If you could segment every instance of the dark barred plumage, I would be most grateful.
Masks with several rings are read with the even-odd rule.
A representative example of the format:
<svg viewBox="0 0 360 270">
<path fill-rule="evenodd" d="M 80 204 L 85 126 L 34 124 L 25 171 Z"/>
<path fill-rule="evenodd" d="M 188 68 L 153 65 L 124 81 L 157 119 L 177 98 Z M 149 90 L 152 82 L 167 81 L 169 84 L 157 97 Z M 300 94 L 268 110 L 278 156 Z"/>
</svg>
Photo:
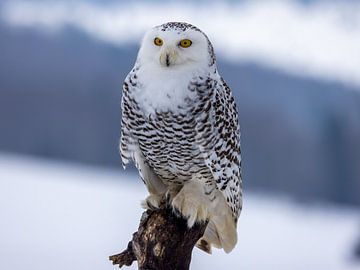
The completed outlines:
<svg viewBox="0 0 360 270">
<path fill-rule="evenodd" d="M 226 195 L 226 199 L 232 210 L 235 219 L 237 219 L 242 206 L 241 197 L 242 184 L 240 170 L 240 137 L 236 104 L 229 88 L 223 79 L 219 82 L 207 77 L 195 77 L 188 85 L 188 92 L 196 92 L 196 99 L 185 98 L 184 105 L 177 107 L 175 112 L 170 110 L 164 111 L 158 111 L 154 114 L 145 115 L 136 100 L 132 93 L 132 88 L 137 86 L 136 73 L 137 67 L 128 76 L 123 86 L 122 117 L 121 155 L 125 165 L 132 158 L 129 150 L 130 144 L 137 144 L 149 165 L 160 178 L 165 182 L 181 185 L 192 178 L 192 175 L 199 173 L 210 188 L 214 190 L 214 179 L 216 183 L 216 187 Z"/>
</svg>

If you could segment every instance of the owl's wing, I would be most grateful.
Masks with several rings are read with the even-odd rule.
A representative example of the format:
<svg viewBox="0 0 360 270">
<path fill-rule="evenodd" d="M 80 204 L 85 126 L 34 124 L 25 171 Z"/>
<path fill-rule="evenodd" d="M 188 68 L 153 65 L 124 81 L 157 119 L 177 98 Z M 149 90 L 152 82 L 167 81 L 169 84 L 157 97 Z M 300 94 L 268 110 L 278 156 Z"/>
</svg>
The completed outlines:
<svg viewBox="0 0 360 270">
<path fill-rule="evenodd" d="M 215 81 L 212 85 L 212 91 L 208 100 L 204 99 L 203 103 L 204 111 L 208 110 L 209 114 L 205 114 L 198 120 L 197 131 L 198 142 L 204 155 L 205 161 L 213 176 L 217 187 L 224 196 L 228 205 L 232 211 L 233 216 L 236 222 L 242 209 L 242 190 L 241 167 L 240 134 L 240 130 L 238 120 L 238 114 L 235 102 L 230 89 L 222 78 Z"/>
<path fill-rule="evenodd" d="M 136 65 L 129 73 L 125 79 L 123 86 L 121 105 L 121 132 L 120 143 L 119 145 L 122 163 L 124 168 L 133 158 L 135 144 L 134 139 L 130 131 L 132 128 L 137 127 L 141 125 L 140 121 L 143 121 L 141 117 L 138 117 L 137 112 L 140 110 L 138 105 L 131 95 L 131 92 L 138 87 L 137 81 L 137 77 L 136 73 L 138 69 Z"/>
<path fill-rule="evenodd" d="M 122 97 L 121 104 L 121 112 L 122 114 L 120 143 L 119 145 L 122 163 L 124 168 L 125 168 L 128 163 L 130 162 L 132 155 L 130 148 L 132 143 L 132 140 L 128 126 L 131 120 L 129 117 L 129 111 L 130 111 L 128 99 L 129 92 L 128 85 L 125 81 L 123 87 Z"/>
</svg>

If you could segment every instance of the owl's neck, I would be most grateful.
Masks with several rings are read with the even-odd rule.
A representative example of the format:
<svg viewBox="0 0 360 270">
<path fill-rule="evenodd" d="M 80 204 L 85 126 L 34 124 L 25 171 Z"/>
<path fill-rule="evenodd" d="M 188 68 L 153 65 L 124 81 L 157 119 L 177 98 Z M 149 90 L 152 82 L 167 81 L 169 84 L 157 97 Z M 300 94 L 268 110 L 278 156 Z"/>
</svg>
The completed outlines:
<svg viewBox="0 0 360 270">
<path fill-rule="evenodd" d="M 168 68 L 164 67 L 148 66 L 141 65 L 137 73 L 137 75 L 139 86 L 134 97 L 140 104 L 146 115 L 154 113 L 157 111 L 176 111 L 178 107 L 185 103 L 185 98 L 195 98 L 196 93 L 188 89 L 189 83 L 194 77 L 203 76 L 208 76 L 209 71 L 202 68 L 190 68 L 174 67 Z"/>
</svg>

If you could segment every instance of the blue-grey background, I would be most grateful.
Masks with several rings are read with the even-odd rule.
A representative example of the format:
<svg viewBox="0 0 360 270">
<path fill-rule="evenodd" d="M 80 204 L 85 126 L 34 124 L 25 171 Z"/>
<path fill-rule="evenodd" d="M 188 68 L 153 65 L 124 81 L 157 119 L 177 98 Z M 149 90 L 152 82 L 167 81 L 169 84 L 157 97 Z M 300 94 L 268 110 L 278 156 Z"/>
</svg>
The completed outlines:
<svg viewBox="0 0 360 270">
<path fill-rule="evenodd" d="M 118 151 L 121 118 L 120 107 L 122 82 L 134 63 L 142 34 L 146 29 L 163 20 L 182 19 L 198 24 L 213 42 L 217 55 L 219 71 L 231 88 L 237 101 L 241 128 L 242 158 L 244 182 L 244 207 L 238 223 L 239 242 L 230 255 L 216 249 L 211 257 L 195 249 L 193 253 L 192 269 L 306 269 L 359 270 L 360 234 L 360 1 L 301 1 L 133 1 L 7 0 L 0 3 L 0 269 L 7 269 L 62 269 L 115 269 L 107 260 L 107 256 L 121 251 L 137 227 L 142 210 L 139 202 L 147 193 L 134 168 L 123 172 Z"/>
<path fill-rule="evenodd" d="M 78 29 L 69 26 L 54 33 L 28 27 L 14 27 L 2 21 L 0 25 L 0 151 L 19 153 L 92 164 L 102 166 L 110 166 L 121 169 L 117 146 L 120 127 L 120 105 L 122 81 L 134 63 L 139 43 L 117 46 L 93 38 Z M 232 88 L 239 108 L 242 137 L 243 169 L 245 189 L 284 192 L 302 200 L 317 199 L 360 205 L 360 87 L 339 82 L 292 75 L 247 61 L 229 62 L 218 53 L 219 70 Z M 304 1 L 306 6 L 314 1 Z"/>
</svg>

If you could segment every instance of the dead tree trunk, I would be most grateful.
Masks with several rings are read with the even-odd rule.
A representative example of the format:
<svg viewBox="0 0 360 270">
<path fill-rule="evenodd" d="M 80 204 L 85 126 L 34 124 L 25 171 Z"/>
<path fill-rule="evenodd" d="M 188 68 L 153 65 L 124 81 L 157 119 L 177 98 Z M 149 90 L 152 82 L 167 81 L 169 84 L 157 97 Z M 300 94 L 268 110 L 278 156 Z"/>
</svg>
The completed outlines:
<svg viewBox="0 0 360 270">
<path fill-rule="evenodd" d="M 131 241 L 129 242 L 126 250 L 119 254 L 108 257 L 114 264 L 118 264 L 120 268 L 125 265 L 130 266 L 134 260 L 138 261 L 138 270 L 188 270 L 190 265 L 192 250 L 196 243 L 202 236 L 206 228 L 206 224 L 196 224 L 190 229 L 188 229 L 186 220 L 178 217 L 169 209 L 161 209 L 154 211 L 149 211 L 144 212 L 139 225 L 138 231 L 134 233 Z"/>
</svg>

